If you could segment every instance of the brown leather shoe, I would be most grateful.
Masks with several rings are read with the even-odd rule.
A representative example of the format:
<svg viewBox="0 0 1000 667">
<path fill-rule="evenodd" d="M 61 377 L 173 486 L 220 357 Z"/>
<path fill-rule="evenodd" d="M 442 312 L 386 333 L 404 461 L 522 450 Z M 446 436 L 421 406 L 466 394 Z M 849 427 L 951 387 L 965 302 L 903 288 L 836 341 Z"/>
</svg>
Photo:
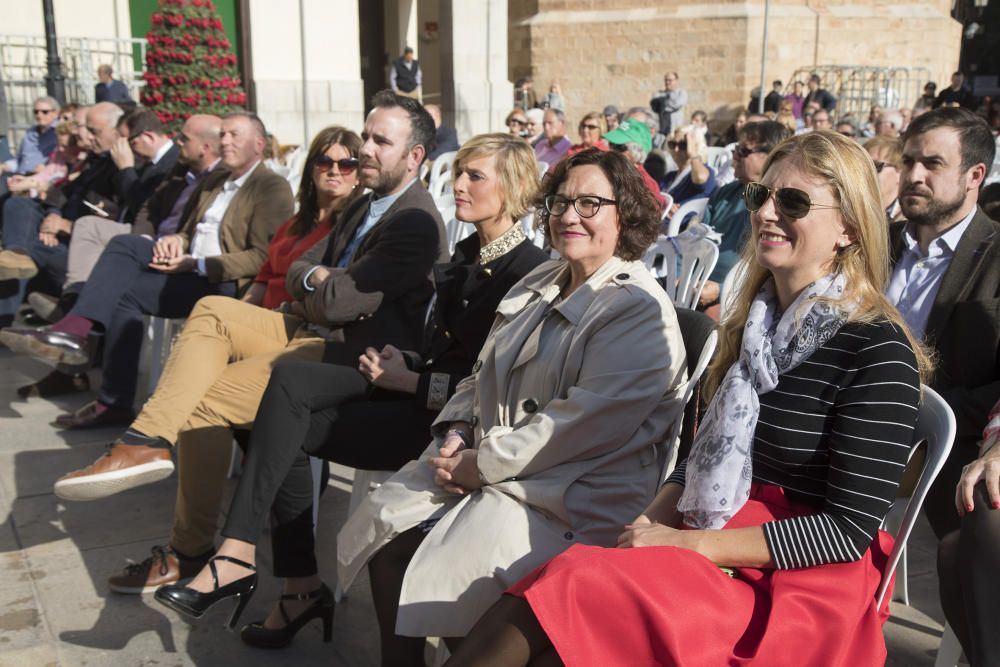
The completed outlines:
<svg viewBox="0 0 1000 667">
<path fill-rule="evenodd" d="M 54 484 L 54 493 L 61 499 L 73 501 L 83 501 L 103 498 L 132 488 L 164 479 L 170 476 L 174 469 L 170 449 L 161 447 L 149 447 L 141 445 L 126 445 L 117 441 L 107 446 L 106 453 L 90 466 L 63 476 Z"/>
<path fill-rule="evenodd" d="M 17 251 L 4 249 L 0 251 L 0 280 L 16 279 L 21 280 L 27 280 L 33 278 L 38 272 L 38 268 L 35 262 L 27 255 Z"/>
<path fill-rule="evenodd" d="M 74 412 L 57 416 L 52 425 L 58 428 L 68 430 L 79 430 L 99 428 L 113 426 L 128 426 L 134 420 L 135 414 L 129 409 L 111 406 L 99 411 L 97 401 L 92 401 Z"/>
<path fill-rule="evenodd" d="M 109 577 L 108 582 L 110 591 L 121 594 L 141 594 L 154 592 L 158 588 L 164 585 L 178 583 L 193 578 L 207 563 L 215 551 L 211 551 L 196 557 L 188 557 L 178 553 L 172 547 L 152 546 L 152 555 L 141 562 L 128 564 L 120 574 Z"/>
</svg>

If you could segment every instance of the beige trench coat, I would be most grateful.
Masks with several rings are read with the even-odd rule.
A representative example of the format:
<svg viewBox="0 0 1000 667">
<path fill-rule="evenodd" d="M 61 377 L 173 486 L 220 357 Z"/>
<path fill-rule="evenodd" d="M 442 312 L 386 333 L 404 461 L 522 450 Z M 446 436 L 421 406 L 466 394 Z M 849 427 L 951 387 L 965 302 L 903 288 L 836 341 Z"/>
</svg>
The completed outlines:
<svg viewBox="0 0 1000 667">
<path fill-rule="evenodd" d="M 686 376 L 686 356 L 672 303 L 642 264 L 612 258 L 566 299 L 553 306 L 570 270 L 565 262 L 546 262 L 514 286 L 499 306 L 497 318 L 470 376 L 462 381 L 434 424 L 437 436 L 418 461 L 410 462 L 366 499 L 349 518 L 337 538 L 340 582 L 346 589 L 374 553 L 395 536 L 429 518 L 441 519 L 425 538 L 408 567 L 402 589 L 396 632 L 408 636 L 463 636 L 506 588 L 576 542 L 612 546 L 623 527 L 643 510 L 657 490 L 667 427 L 683 413 L 677 388 Z M 462 497 L 446 493 L 436 485 L 427 458 L 437 455 L 441 435 L 452 420 L 472 423 L 484 487 Z"/>
</svg>

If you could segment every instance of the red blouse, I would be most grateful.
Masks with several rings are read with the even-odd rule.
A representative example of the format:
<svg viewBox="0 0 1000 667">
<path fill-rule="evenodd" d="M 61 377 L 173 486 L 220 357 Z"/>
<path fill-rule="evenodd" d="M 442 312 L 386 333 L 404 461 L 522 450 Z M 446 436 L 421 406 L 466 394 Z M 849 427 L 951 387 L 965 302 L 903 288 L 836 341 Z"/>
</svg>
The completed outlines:
<svg viewBox="0 0 1000 667">
<path fill-rule="evenodd" d="M 287 221 L 277 230 L 268 247 L 268 256 L 255 279 L 255 282 L 266 284 L 266 289 L 261 306 L 267 309 L 274 309 L 283 302 L 294 300 L 285 288 L 287 273 L 292 263 L 313 246 L 327 236 L 330 231 L 330 225 L 325 222 L 316 226 L 310 233 L 303 237 L 297 237 L 290 234 L 290 229 L 295 219 L 294 217 Z"/>
</svg>

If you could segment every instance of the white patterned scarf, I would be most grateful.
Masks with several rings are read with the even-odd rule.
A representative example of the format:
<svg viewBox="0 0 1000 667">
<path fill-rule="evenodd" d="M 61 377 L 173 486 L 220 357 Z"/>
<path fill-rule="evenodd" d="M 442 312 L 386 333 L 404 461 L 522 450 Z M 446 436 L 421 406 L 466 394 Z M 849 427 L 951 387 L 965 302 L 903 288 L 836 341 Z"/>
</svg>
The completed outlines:
<svg viewBox="0 0 1000 667">
<path fill-rule="evenodd" d="M 831 338 L 849 317 L 851 310 L 836 302 L 842 300 L 846 279 L 842 274 L 829 274 L 809 285 L 783 314 L 777 315 L 778 306 L 773 279 L 768 279 L 754 298 L 745 324 L 740 355 L 737 361 L 729 368 L 708 408 L 687 460 L 685 489 L 678 503 L 688 525 L 695 528 L 722 528 L 738 511 L 748 499 L 752 480 L 752 447 L 760 409 L 759 396 L 775 388 L 781 375 L 797 366 Z"/>
</svg>

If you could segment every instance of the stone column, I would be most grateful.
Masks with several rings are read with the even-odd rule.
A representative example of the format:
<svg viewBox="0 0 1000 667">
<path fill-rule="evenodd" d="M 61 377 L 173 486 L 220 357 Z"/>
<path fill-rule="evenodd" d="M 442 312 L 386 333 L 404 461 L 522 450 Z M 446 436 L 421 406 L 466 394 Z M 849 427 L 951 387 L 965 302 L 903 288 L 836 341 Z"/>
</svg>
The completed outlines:
<svg viewBox="0 0 1000 667">
<path fill-rule="evenodd" d="M 303 0 L 305 33 L 308 112 L 310 133 L 314 136 L 321 129 L 332 124 L 340 124 L 359 133 L 363 125 L 363 83 L 360 77 L 360 56 L 358 6 L 356 0 Z M 304 138 L 302 99 L 302 69 L 300 21 L 297 2 L 275 3 L 268 0 L 250 0 L 253 70 L 256 84 L 258 112 L 269 130 L 283 143 L 300 143 Z"/>
<path fill-rule="evenodd" d="M 513 87 L 507 76 L 507 0 L 441 0 L 441 16 L 442 106 L 445 113 L 445 121 L 454 124 L 461 142 L 478 133 L 503 130 L 503 120 L 512 107 Z"/>
</svg>

